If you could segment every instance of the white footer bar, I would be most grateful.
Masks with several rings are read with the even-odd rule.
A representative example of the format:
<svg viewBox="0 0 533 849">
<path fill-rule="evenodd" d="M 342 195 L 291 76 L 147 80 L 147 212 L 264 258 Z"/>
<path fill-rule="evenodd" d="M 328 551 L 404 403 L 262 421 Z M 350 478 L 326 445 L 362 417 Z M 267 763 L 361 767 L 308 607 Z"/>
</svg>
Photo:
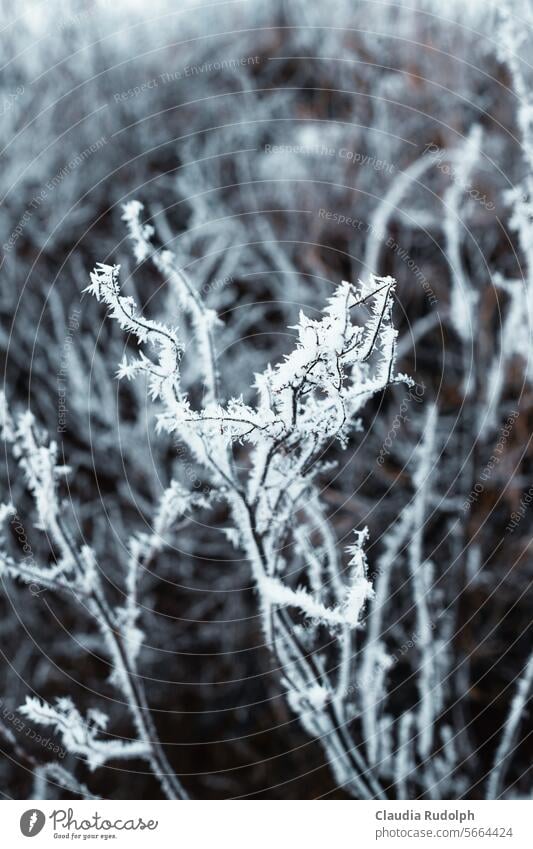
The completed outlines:
<svg viewBox="0 0 533 849">
<path fill-rule="evenodd" d="M 35 848 L 76 844 L 125 847 L 197 847 L 201 849 L 296 849 L 367 849 L 372 846 L 399 849 L 417 847 L 508 847 L 512 849 L 530 849 L 533 845 L 532 831 L 533 801 L 461 802 L 275 801 L 207 801 L 175 802 L 138 800 L 132 801 L 74 801 L 70 802 L 38 801 L 32 802 L 4 801 L 2 807 L 2 846 L 11 847 L 31 845 Z"/>
</svg>

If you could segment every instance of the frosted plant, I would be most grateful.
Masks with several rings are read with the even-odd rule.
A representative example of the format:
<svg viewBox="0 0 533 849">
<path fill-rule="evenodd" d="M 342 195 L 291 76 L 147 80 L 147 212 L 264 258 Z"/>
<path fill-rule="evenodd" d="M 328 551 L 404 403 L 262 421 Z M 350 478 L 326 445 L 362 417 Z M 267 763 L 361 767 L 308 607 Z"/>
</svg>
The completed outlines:
<svg viewBox="0 0 533 849">
<path fill-rule="evenodd" d="M 366 617 L 368 636 L 359 673 L 359 684 L 362 706 L 362 729 L 369 761 L 375 770 L 394 785 L 398 798 L 413 798 L 412 783 L 424 788 L 431 798 L 440 798 L 450 792 L 448 782 L 457 758 L 451 729 L 441 721 L 448 689 L 446 685 L 449 668 L 448 631 L 450 619 L 442 616 L 438 606 L 438 594 L 433 591 L 435 565 L 424 554 L 424 538 L 426 522 L 432 506 L 432 479 L 437 458 L 438 418 L 436 405 L 430 405 L 426 414 L 423 438 L 411 462 L 413 495 L 386 537 L 384 551 L 378 560 L 374 600 Z M 387 713 L 391 671 L 402 655 L 386 622 L 395 620 L 391 606 L 394 574 L 401 568 L 407 568 L 410 579 L 406 585 L 412 593 L 412 608 L 414 612 L 414 626 L 409 642 L 410 648 L 418 653 L 419 660 L 414 678 L 418 691 L 418 705 L 396 718 Z"/>
<path fill-rule="evenodd" d="M 149 747 L 145 741 L 100 740 L 97 735 L 106 729 L 109 717 L 96 709 L 91 709 L 85 720 L 68 697 L 58 698 L 54 707 L 34 697 L 27 697 L 26 702 L 18 711 L 36 724 L 47 726 L 52 726 L 61 736 L 64 747 L 70 752 L 86 759 L 90 769 L 95 770 L 110 760 L 134 758 L 149 756 Z"/>
<path fill-rule="evenodd" d="M 522 359 L 527 358 L 525 375 L 532 376 L 532 370 L 529 339 L 531 332 L 527 315 L 527 289 L 524 293 L 524 282 L 519 280 L 507 280 L 497 273 L 493 278 L 495 288 L 509 297 L 501 329 L 499 351 L 495 355 L 488 371 L 486 412 L 482 419 L 482 433 L 491 432 L 499 423 L 502 395 L 504 390 L 507 364 L 515 357 Z M 525 219 L 520 217 L 521 223 L 521 243 L 525 244 L 526 234 Z M 515 216 L 518 206 L 518 200 L 515 207 Z M 527 227 L 531 226 L 527 220 Z"/>
<path fill-rule="evenodd" d="M 457 578 L 453 570 L 460 557 L 465 555 L 468 584 L 478 581 L 482 563 L 480 548 L 462 536 L 464 520 L 456 499 L 440 493 L 435 481 L 435 469 L 442 466 L 447 425 L 441 423 L 436 404 L 430 404 L 426 412 L 420 443 L 406 464 L 411 484 L 411 496 L 384 537 L 383 550 L 377 561 L 373 595 L 365 619 L 367 638 L 357 672 L 357 691 L 360 695 L 361 731 L 368 763 L 382 786 L 393 788 L 396 798 L 455 798 L 480 782 L 476 772 L 476 753 L 469 738 L 467 719 L 462 716 L 464 693 L 471 688 L 470 654 L 458 658 L 453 639 L 462 626 L 457 609 L 453 604 L 457 591 Z M 508 796 L 503 780 L 515 753 L 519 728 L 530 696 L 533 677 L 533 660 L 529 658 L 512 699 L 485 788 L 486 799 Z M 431 523 L 442 519 L 448 512 L 447 533 L 457 539 L 454 562 L 440 570 L 437 552 L 441 543 L 435 543 L 431 553 L 427 553 L 431 537 L 426 533 Z M 416 701 L 398 715 L 393 700 L 399 665 L 408 660 L 407 674 L 418 692 Z M 405 631 L 402 614 L 398 610 L 398 589 L 410 595 L 407 612 L 410 630 Z M 443 592 L 449 571 L 452 600 L 446 604 Z M 455 705 L 457 715 L 450 721 L 450 705 Z"/>
<path fill-rule="evenodd" d="M 394 177 L 392 184 L 376 206 L 371 217 L 369 228 L 369 237 L 366 242 L 364 262 L 365 269 L 375 274 L 380 266 L 380 255 L 387 232 L 387 228 L 391 219 L 400 214 L 404 206 L 406 197 L 413 187 L 418 185 L 423 175 L 439 161 L 439 155 L 435 152 L 429 152 L 417 159 L 402 172 Z"/>
<path fill-rule="evenodd" d="M 444 197 L 445 211 L 444 227 L 446 238 L 446 255 L 450 268 L 452 283 L 450 298 L 450 320 L 463 344 L 472 343 L 475 321 L 475 312 L 478 296 L 466 272 L 461 254 L 463 217 L 462 207 L 466 190 L 470 184 L 471 172 L 479 160 L 482 138 L 481 128 L 475 124 L 464 143 L 452 159 L 454 164 L 452 184 L 447 190 Z M 473 378 L 469 377 L 465 390 L 466 394 L 474 383 Z"/>
<path fill-rule="evenodd" d="M 53 442 L 46 444 L 43 437 L 37 434 L 32 414 L 27 412 L 14 419 L 10 414 L 4 396 L 0 394 L 0 416 L 1 436 L 12 448 L 35 502 L 38 520 L 37 527 L 46 534 L 55 552 L 55 563 L 40 567 L 32 557 L 31 562 L 17 560 L 6 553 L 3 545 L 0 557 L 0 573 L 27 583 L 69 594 L 91 616 L 99 631 L 112 670 L 110 680 L 125 699 L 138 736 L 133 741 L 103 740 L 97 738 L 97 733 L 105 729 L 107 717 L 95 708 L 91 708 L 85 721 L 69 698 L 61 698 L 54 707 L 30 697 L 20 711 L 35 722 L 51 725 L 61 734 L 65 748 L 86 760 L 91 769 L 96 769 L 110 759 L 140 757 L 148 761 L 168 798 L 186 798 L 186 793 L 169 765 L 152 721 L 137 663 L 138 655 L 144 636 L 137 623 L 139 609 L 136 603 L 137 575 L 140 567 L 145 568 L 156 550 L 165 544 L 164 538 L 169 526 L 190 502 L 174 481 L 163 495 L 151 535 L 135 535 L 130 542 L 130 557 L 125 574 L 125 606 L 111 606 L 107 599 L 95 552 L 87 545 L 77 546 L 65 517 L 66 509 L 60 498 L 58 483 L 69 470 L 57 464 L 57 445 Z M 0 510 L 0 517 L 5 522 L 16 508 L 5 503 Z"/>
<path fill-rule="evenodd" d="M 531 47 L 531 29 L 533 25 L 533 17 L 530 6 L 526 3 L 506 0 L 499 9 L 500 35 L 498 50 L 500 58 L 509 68 L 514 89 L 518 99 L 517 118 L 522 138 L 522 151 L 527 173 L 519 184 L 505 193 L 505 200 L 512 210 L 509 226 L 517 233 L 520 247 L 525 264 L 521 279 L 507 280 L 498 272 L 494 277 L 494 282 L 501 292 L 505 292 L 509 300 L 502 326 L 500 350 L 495 356 L 489 372 L 487 427 L 494 426 L 503 390 L 507 363 L 515 356 L 525 360 L 525 376 L 530 382 L 533 377 L 533 360 L 531 356 L 531 345 L 533 338 L 533 248 L 532 244 L 533 196 L 533 98 L 531 94 L 531 82 L 527 77 L 526 70 L 529 66 L 526 58 Z"/>
<path fill-rule="evenodd" d="M 345 568 L 316 485 L 321 473 L 328 470 L 327 449 L 336 442 L 343 447 L 361 426 L 357 415 L 368 398 L 395 382 L 413 383 L 404 375 L 394 375 L 395 333 L 391 320 L 393 279 L 373 277 L 355 287 L 343 282 L 329 298 L 321 318 L 312 320 L 300 313 L 294 350 L 280 362 L 255 375 L 256 403 L 220 398 L 214 334 L 219 326 L 217 316 L 207 311 L 172 253 L 152 247 L 152 229 L 141 222 L 141 204 L 129 204 L 125 214 L 137 258 L 149 259 L 178 292 L 183 321 L 189 320 L 194 330 L 205 393 L 188 398 L 195 389 L 182 378 L 179 331 L 143 318 L 133 301 L 122 294 L 117 266 L 96 266 L 88 289 L 141 345 L 139 358 L 122 362 L 118 375 L 127 379 L 146 372 L 151 396 L 157 403 L 157 430 L 176 436 L 189 447 L 210 483 L 211 497 L 228 501 L 234 525 L 225 532 L 233 545 L 247 553 L 255 583 L 266 641 L 276 657 L 289 704 L 308 734 L 321 742 L 338 784 L 359 798 L 385 798 L 391 784 L 398 798 L 409 798 L 418 791 L 438 799 L 468 787 L 468 778 L 455 773 L 465 753 L 460 733 L 442 718 L 454 694 L 449 686 L 453 616 L 440 616 L 440 593 L 433 590 L 435 565 L 425 554 L 425 527 L 432 510 L 456 510 L 456 502 L 438 497 L 431 484 L 440 439 L 437 405 L 429 405 L 420 446 L 412 460 L 412 498 L 387 537 L 378 566 L 375 596 L 369 579 L 365 553 L 366 529 L 357 532 Z M 387 712 L 391 671 L 400 657 L 382 637 L 391 593 L 392 569 L 402 562 L 408 570 L 415 622 L 411 642 L 420 659 L 416 672 L 417 705 L 396 717 Z M 480 144 L 478 131 L 468 142 L 469 158 L 448 201 L 456 206 Z M 354 638 L 367 606 L 368 639 L 358 664 Z M 360 727 L 363 745 L 357 745 L 351 731 Z M 328 634 L 328 649 L 320 648 L 323 634 Z M 351 317 L 369 310 L 360 324 Z"/>
<path fill-rule="evenodd" d="M 496 750 L 493 768 L 489 776 L 487 790 L 487 799 L 498 799 L 502 794 L 502 786 L 506 769 L 513 754 L 517 732 L 533 686 L 533 654 L 531 654 L 522 675 L 518 681 L 515 695 L 511 703 L 508 717 L 503 729 L 500 742 Z"/>
<path fill-rule="evenodd" d="M 132 201 L 125 207 L 125 216 L 137 260 L 150 259 L 178 293 L 183 315 L 194 326 L 205 390 L 200 403 L 193 407 L 180 374 L 181 348 L 178 331 L 142 317 L 132 299 L 122 294 L 117 266 L 97 265 L 87 290 L 108 307 L 112 317 L 142 345 L 139 358 L 123 361 L 117 374 L 124 379 L 146 373 L 152 400 L 161 402 L 157 429 L 180 437 L 209 477 L 209 485 L 231 508 L 235 527 L 227 533 L 232 543 L 245 551 L 250 562 L 260 605 L 265 638 L 278 658 L 290 704 L 309 733 L 321 740 L 339 782 L 363 797 L 383 795 L 344 726 L 352 719 L 347 706 L 353 660 L 353 635 L 371 591 L 363 548 L 366 532 L 358 532 L 350 549 L 346 577 L 320 502 L 316 478 L 326 466 L 325 453 L 336 440 L 343 445 L 360 425 L 357 415 L 366 401 L 393 382 L 410 380 L 394 373 L 395 332 L 391 318 L 394 282 L 390 277 L 370 279 L 356 287 L 344 281 L 329 298 L 321 319 L 313 320 L 301 313 L 295 348 L 283 361 L 255 376 L 256 404 L 248 404 L 238 397 L 224 401 L 219 397 L 214 335 L 218 322 L 216 314 L 206 308 L 171 252 L 151 246 L 152 227 L 141 222 L 142 205 Z M 338 651 L 337 681 L 327 669 L 327 657 L 309 651 L 321 628 L 329 630 Z M 250 445 L 245 471 L 237 468 L 236 458 L 242 445 Z M 284 550 L 292 537 L 295 543 L 295 557 L 287 560 Z M 353 316 L 366 312 L 365 320 L 356 324 Z M 319 537 L 319 547 L 309 541 Z"/>
<path fill-rule="evenodd" d="M 476 613 L 480 589 L 488 589 L 499 626 L 496 651 L 509 635 L 502 611 L 524 598 L 524 568 L 514 568 L 500 588 L 512 551 L 496 545 L 499 517 L 526 481 L 528 459 L 513 463 L 527 428 L 528 392 L 520 396 L 521 417 L 485 495 L 467 517 L 460 509 L 483 469 L 512 391 L 531 370 L 532 307 L 531 79 L 527 79 L 529 0 L 516 0 L 470 12 L 476 27 L 466 30 L 457 3 L 446 20 L 418 12 L 427 2 L 385 9 L 369 32 L 367 4 L 339 3 L 335 28 L 323 3 L 225 4 L 207 17 L 185 10 L 153 22 L 142 4 L 127 13 L 142 28 L 147 48 L 140 57 L 130 39 L 137 26 L 121 27 L 100 8 L 64 24 L 64 10 L 53 0 L 49 14 L 62 22 L 60 40 L 40 39 L 47 17 L 9 22 L 4 93 L 26 89 L 3 115 L 7 136 L 18 141 L 4 149 L 3 262 L 1 345 L 14 404 L 28 390 L 36 419 L 52 423 L 56 414 L 56 363 L 62 359 L 68 317 L 92 256 L 122 258 L 109 217 L 119 198 L 131 197 L 141 179 L 151 222 L 145 223 L 139 203 L 128 203 L 124 213 L 137 261 L 149 267 L 137 301 L 143 302 L 157 272 L 168 282 L 161 315 L 176 316 L 176 329 L 141 315 L 113 264 L 94 269 L 95 293 L 135 342 L 119 368 L 129 415 L 122 417 L 110 365 L 121 360 L 119 327 L 104 329 L 105 342 L 94 349 L 94 305 L 85 299 L 68 357 L 69 427 L 57 450 L 38 436 L 32 417 L 4 418 L 7 435 L 36 498 L 36 519 L 50 543 L 51 557 L 17 559 L 6 540 L 2 574 L 60 594 L 95 623 L 79 644 L 109 658 L 118 697 L 108 725 L 115 731 L 121 702 L 139 729 L 135 746 L 156 740 L 142 690 L 133 692 L 113 655 L 115 637 L 125 650 L 130 678 L 142 687 L 141 666 L 149 661 L 141 603 L 159 584 L 190 564 L 164 554 L 151 575 L 145 573 L 179 526 L 185 551 L 195 550 L 201 536 L 187 529 L 186 517 L 213 505 L 230 541 L 252 564 L 265 633 L 291 707 L 306 730 L 324 746 L 338 782 L 357 796 L 443 796 L 506 793 L 522 700 L 500 741 L 503 765 L 486 784 L 475 749 L 481 734 L 468 725 L 488 692 L 475 681 L 493 644 L 454 612 Z M 347 279 L 392 274 L 404 312 L 399 358 L 417 348 L 413 373 L 442 399 L 429 418 L 413 412 L 382 466 L 374 467 L 382 419 L 379 415 L 353 465 L 361 488 L 341 469 L 330 487 L 330 457 L 358 433 L 358 409 L 371 395 L 387 340 L 380 335 L 369 359 L 352 363 L 341 347 L 327 348 L 342 322 L 298 321 L 296 350 L 284 370 L 263 370 L 301 293 L 311 309 L 322 308 L 324 280 L 336 279 L 340 260 Z M 226 571 L 211 561 L 199 580 L 214 582 L 198 601 L 205 615 L 177 637 L 157 616 L 158 637 L 184 652 L 183 673 L 195 677 L 195 654 L 208 638 Z M 502 178 L 515 184 L 506 196 L 525 274 L 516 273 L 515 239 L 504 239 L 488 208 L 467 200 L 468 172 L 494 189 Z M 111 602 L 106 572 L 113 570 L 102 511 L 87 484 L 88 467 L 104 484 L 114 532 L 127 531 L 128 551 L 119 560 L 121 600 Z M 90 796 L 90 791 L 60 765 L 26 759 L 15 737 L 8 742 L 18 761 L 34 770 L 36 799 L 56 789 Z M 261 63 L 179 79 L 169 69 L 178 54 L 180 67 L 257 53 Z M 230 793 L 248 792 L 263 781 L 257 768 L 244 779 L 213 777 L 201 757 L 194 770 Z M 77 520 L 55 494 L 68 486 L 92 537 L 83 547 L 72 530 Z M 202 481 L 202 497 L 167 476 L 170 443 L 180 440 L 175 472 Z M 180 796 L 157 744 L 143 756 L 157 775 L 170 775 L 163 792 Z M 118 739 L 89 723 L 92 699 L 72 706 L 100 744 Z M 205 719 L 184 717 L 182 727 L 215 722 L 205 686 L 194 690 Z M 509 117 L 517 99 L 526 173 L 522 176 Z M 377 293 L 350 311 L 368 337 L 366 306 L 382 309 Z M 18 660 L 16 617 L 8 610 L 6 654 Z M 70 173 L 64 168 L 99 137 L 109 141 Z M 110 772 L 98 766 L 87 782 L 105 795 Z M 139 503 L 152 515 L 151 529 L 131 527 Z M 493 59 L 494 43 L 511 73 L 516 98 Z M 210 532 L 201 555 L 228 551 Z M 348 492 L 351 516 L 327 516 Z M 246 681 L 243 653 L 233 655 L 235 679 Z M 34 117 L 44 138 L 42 156 L 34 157 Z M 93 597 L 98 587 L 106 598 L 109 628 Z M 47 613 L 25 603 L 29 627 Z M 358 527 L 349 551 L 335 537 Z M 2 522 L 14 525 L 15 505 L 0 509 Z M 430 486 L 425 472 L 446 444 Z M 39 696 L 52 698 L 37 675 L 31 680 Z M 185 133 L 176 141 L 174 116 L 178 108 Z M 146 414 L 154 463 L 146 463 Z M 474 125 L 480 108 L 485 114 L 483 140 Z M 260 331 L 261 345 L 234 344 Z M 331 221 L 315 213 L 324 205 L 336 213 Z M 291 392 L 301 379 L 293 423 Z M 216 767 L 224 768 L 220 747 L 212 746 Z M 394 406 L 400 387 L 386 394 L 385 405 Z M 143 375 L 155 402 L 146 408 Z M 140 79 L 159 83 L 138 95 Z M 242 375 L 255 373 L 257 396 Z M 53 647 L 62 650 L 61 635 L 50 631 Z M 496 271 L 490 289 L 485 256 Z M 223 326 L 211 306 L 232 317 Z M 168 486 L 157 508 L 160 476 Z M 436 115 L 434 80 L 442 82 Z M 490 676 L 496 689 L 504 662 Z M 294 748 L 290 763 L 307 765 Z M 418 48 L 413 69 L 412 41 L 416 29 Z M 156 413 L 161 434 L 151 438 Z M 463 238 L 458 215 L 472 235 Z M 20 487 L 9 493 L 18 507 Z M 253 719 L 238 730 L 255 731 Z M 381 63 L 384 40 L 390 61 Z"/>
<path fill-rule="evenodd" d="M 34 777 L 33 790 L 31 798 L 38 800 L 46 799 L 50 784 L 63 789 L 75 795 L 79 795 L 87 799 L 99 799 L 100 797 L 92 794 L 86 786 L 76 780 L 74 776 L 57 763 L 51 761 L 51 763 L 40 765 L 34 767 Z"/>
</svg>

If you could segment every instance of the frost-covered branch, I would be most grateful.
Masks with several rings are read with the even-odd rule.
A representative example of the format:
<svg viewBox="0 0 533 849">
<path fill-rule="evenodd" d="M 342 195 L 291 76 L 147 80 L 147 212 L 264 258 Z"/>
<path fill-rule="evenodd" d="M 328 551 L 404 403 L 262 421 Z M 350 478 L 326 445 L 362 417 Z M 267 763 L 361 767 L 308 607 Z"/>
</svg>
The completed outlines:
<svg viewBox="0 0 533 849">
<path fill-rule="evenodd" d="M 51 542 L 60 552 L 55 565 L 40 567 L 32 561 L 30 565 L 18 561 L 5 552 L 0 557 L 0 570 L 28 584 L 36 583 L 47 588 L 65 591 L 78 601 L 91 616 L 100 632 L 112 669 L 110 681 L 118 688 L 125 698 L 139 738 L 131 747 L 115 747 L 115 756 L 126 757 L 130 751 L 148 760 L 166 795 L 170 798 L 186 798 L 187 794 L 169 765 L 153 724 L 142 682 L 136 667 L 137 657 L 144 636 L 137 626 L 136 591 L 136 570 L 138 559 L 146 558 L 163 545 L 162 537 L 178 514 L 190 502 L 175 484 L 164 495 L 157 516 L 152 540 L 136 539 L 138 549 L 132 548 L 130 565 L 126 581 L 126 604 L 124 608 L 112 609 L 106 599 L 94 551 L 87 545 L 77 547 L 66 524 L 57 484 L 66 471 L 65 467 L 56 465 L 56 448 L 54 444 L 46 445 L 44 438 L 36 436 L 33 418 L 28 412 L 15 420 L 10 416 L 4 396 L 0 400 L 2 436 L 11 445 L 13 453 L 25 475 L 28 487 L 37 507 L 39 529 L 47 533 Z M 94 768 L 102 763 L 97 756 L 111 750 L 98 743 L 87 729 L 84 737 L 79 720 L 78 753 L 85 754 Z M 48 716 L 68 728 L 78 710 L 63 700 L 56 709 L 39 707 L 39 715 L 43 721 Z M 12 505 L 1 505 L 0 514 L 4 522 L 13 512 Z M 38 701 L 31 701 L 27 709 L 37 711 Z"/>
<path fill-rule="evenodd" d="M 126 759 L 142 757 L 146 758 L 149 754 L 148 744 L 141 741 L 103 740 L 97 736 L 106 730 L 109 717 L 96 709 L 91 709 L 85 720 L 68 697 L 58 698 L 54 707 L 34 697 L 27 697 L 24 705 L 18 711 L 36 724 L 53 727 L 61 737 L 64 746 L 68 751 L 85 759 L 90 769 L 94 770 L 113 759 Z"/>
<path fill-rule="evenodd" d="M 502 786 L 509 760 L 513 753 L 513 747 L 519 727 L 533 684 L 533 653 L 529 658 L 523 673 L 518 682 L 515 694 L 511 703 L 509 714 L 503 730 L 502 736 L 494 757 L 494 764 L 488 780 L 487 793 L 487 799 L 499 799 L 502 792 Z"/>
<path fill-rule="evenodd" d="M 124 205 L 123 219 L 127 226 L 134 248 L 135 257 L 139 263 L 150 258 L 164 279 L 169 282 L 177 296 L 180 305 L 186 315 L 190 318 L 200 356 L 200 368 L 204 376 L 207 403 L 216 403 L 219 394 L 218 379 L 218 371 L 214 338 L 214 330 L 219 322 L 216 312 L 206 306 L 185 273 L 179 266 L 173 253 L 167 249 L 157 250 L 152 244 L 151 239 L 154 234 L 153 225 L 142 224 L 141 217 L 144 207 L 140 202 L 133 200 Z"/>
<path fill-rule="evenodd" d="M 265 637 L 276 653 L 289 689 L 289 700 L 305 726 L 319 737 L 337 774 L 348 784 L 357 783 L 357 792 L 369 796 L 382 793 L 372 777 L 365 775 L 366 767 L 359 753 L 354 754 L 344 726 L 349 717 L 345 710 L 351 667 L 352 638 L 371 588 L 366 576 L 362 534 L 351 549 L 350 577 L 347 583 L 340 576 L 334 547 L 319 518 L 324 540 L 324 572 L 331 575 L 334 595 L 330 602 L 323 594 L 317 574 L 323 568 L 302 544 L 302 529 L 295 520 L 298 511 L 305 511 L 317 498 L 314 480 L 323 468 L 322 458 L 336 440 L 343 445 L 360 426 L 357 415 L 367 399 L 395 381 L 409 381 L 404 375 L 394 375 L 396 332 L 392 324 L 393 278 L 373 278 L 355 287 L 344 281 L 330 297 L 320 319 L 313 320 L 300 313 L 294 350 L 281 362 L 255 375 L 256 405 L 246 403 L 240 398 L 214 401 L 210 392 L 196 408 L 181 391 L 176 368 L 174 391 L 151 393 L 163 403 L 158 416 L 158 429 L 179 436 L 211 478 L 211 484 L 229 502 L 234 521 L 233 543 L 247 551 L 259 596 Z M 339 679 L 336 685 L 304 648 L 321 627 L 329 628 L 339 648 Z M 125 214 L 138 262 L 150 257 L 170 273 L 171 258 L 153 251 L 150 241 L 152 230 L 140 223 L 141 206 L 130 204 Z M 299 568 L 304 584 L 292 588 L 285 577 L 289 565 L 282 554 L 284 543 L 293 536 L 302 560 Z M 211 323 L 186 284 L 180 301 L 183 311 L 191 313 L 211 331 Z M 113 267 L 105 276 L 112 314 L 117 320 L 118 269 Z M 251 446 L 245 477 L 236 475 L 235 454 L 244 442 Z M 135 333 L 134 310 L 130 303 L 125 329 Z M 90 291 L 101 298 L 99 287 L 102 275 L 96 271 Z M 130 377 L 144 370 L 147 357 L 141 352 L 142 367 L 119 375 Z M 157 325 L 164 338 L 176 338 L 170 329 Z M 363 316 L 361 324 L 353 320 L 355 314 Z"/>
</svg>

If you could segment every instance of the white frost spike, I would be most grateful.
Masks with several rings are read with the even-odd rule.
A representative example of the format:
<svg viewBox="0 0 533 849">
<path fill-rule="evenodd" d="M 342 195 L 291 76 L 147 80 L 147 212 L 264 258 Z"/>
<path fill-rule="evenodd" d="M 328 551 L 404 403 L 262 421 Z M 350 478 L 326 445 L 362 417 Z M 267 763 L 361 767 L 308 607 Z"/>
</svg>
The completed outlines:
<svg viewBox="0 0 533 849">
<path fill-rule="evenodd" d="M 362 531 L 356 531 L 356 542 L 347 549 L 351 557 L 349 564 L 351 568 L 351 576 L 344 607 L 344 612 L 347 624 L 354 628 L 359 620 L 360 615 L 366 602 L 373 594 L 372 584 L 367 579 L 367 561 L 364 546 L 368 538 L 368 530 L 366 526 Z"/>
<path fill-rule="evenodd" d="M 0 506 L 0 525 L 4 523 L 7 519 L 16 514 L 16 511 L 14 507 L 11 503 L 2 503 Z"/>
<path fill-rule="evenodd" d="M 130 379 L 140 372 L 146 372 L 150 378 L 150 394 L 154 400 L 160 397 L 174 398 L 179 391 L 179 363 L 181 355 L 181 347 L 176 329 L 170 328 L 163 324 L 146 318 L 137 312 L 137 305 L 132 297 L 122 296 L 119 281 L 120 266 L 114 266 L 98 263 L 90 276 L 92 282 L 85 290 L 109 307 L 111 317 L 115 319 L 123 330 L 134 335 L 140 344 L 151 343 L 157 350 L 157 362 L 154 362 L 141 352 L 139 359 L 132 362 L 124 358 L 118 372 L 118 376 Z"/>
<path fill-rule="evenodd" d="M 147 757 L 150 751 L 146 744 L 139 741 L 103 740 L 97 739 L 98 733 L 107 727 L 108 717 L 101 712 L 93 709 L 88 712 L 87 719 L 83 718 L 70 699 L 66 697 L 57 699 L 54 707 L 34 697 L 27 697 L 24 705 L 18 711 L 37 724 L 54 727 L 61 736 L 63 744 L 69 752 L 84 757 L 87 761 L 89 768 L 93 770 L 116 758 L 128 758 Z"/>
<path fill-rule="evenodd" d="M 263 599 L 271 605 L 289 606 L 300 610 L 306 617 L 332 627 L 347 626 L 351 628 L 357 627 L 359 615 L 364 603 L 372 591 L 371 584 L 364 579 L 356 578 L 351 586 L 347 590 L 343 604 L 330 608 L 314 598 L 304 587 L 294 590 L 282 583 L 278 578 L 265 578 L 260 581 L 259 589 Z"/>
<path fill-rule="evenodd" d="M 133 243 L 135 257 L 138 263 L 142 262 L 151 252 L 150 240 L 154 233 L 153 226 L 146 224 L 143 225 L 140 220 L 140 215 L 143 209 L 143 205 L 138 200 L 133 200 L 123 205 L 123 214 L 122 219 L 127 225 L 130 237 Z"/>
<path fill-rule="evenodd" d="M 288 701 L 293 711 L 298 714 L 305 714 L 306 711 L 312 714 L 317 713 L 322 713 L 331 695 L 326 688 L 318 684 L 314 684 L 301 691 L 288 689 Z"/>
</svg>

